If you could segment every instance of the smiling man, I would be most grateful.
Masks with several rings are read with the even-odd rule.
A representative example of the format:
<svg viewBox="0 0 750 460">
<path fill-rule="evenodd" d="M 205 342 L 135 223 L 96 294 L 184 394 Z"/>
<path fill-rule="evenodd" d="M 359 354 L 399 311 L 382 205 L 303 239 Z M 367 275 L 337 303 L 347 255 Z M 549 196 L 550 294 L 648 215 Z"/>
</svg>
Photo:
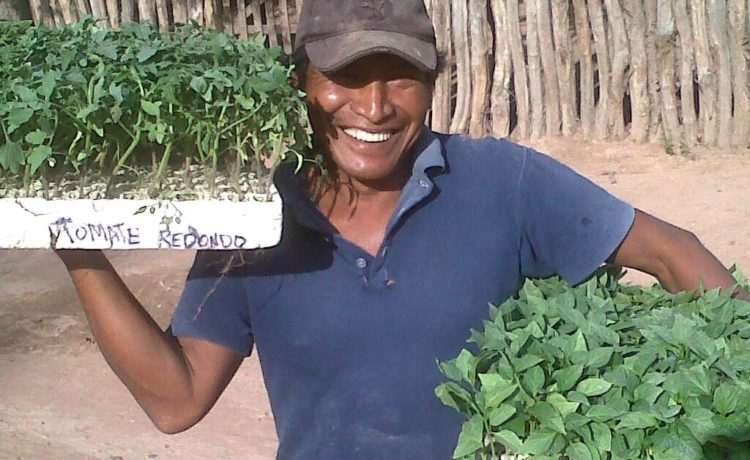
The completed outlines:
<svg viewBox="0 0 750 460">
<path fill-rule="evenodd" d="M 524 277 L 558 275 L 578 284 L 607 260 L 654 274 L 669 290 L 697 289 L 702 279 L 707 287 L 733 288 L 733 278 L 693 235 L 636 210 L 549 157 L 505 140 L 468 138 L 434 133 L 423 125 L 431 101 L 432 85 L 438 69 L 434 32 L 422 0 L 306 0 L 301 13 L 295 56 L 307 96 L 314 136 L 314 152 L 324 157 L 327 175 L 312 166 L 296 174 L 292 164 L 282 166 L 274 179 L 284 200 L 284 230 L 279 246 L 234 257 L 214 252 L 199 252 L 169 330 L 162 332 L 128 290 L 100 252 L 60 251 L 78 290 L 98 344 L 112 367 L 161 431 L 182 432 L 200 420 L 213 405 L 246 355 L 257 349 L 275 418 L 281 459 L 450 459 L 462 422 L 459 415 L 439 402 L 433 390 L 442 380 L 435 361 L 453 358 L 464 345 L 470 329 L 480 327 L 489 303 L 498 304 L 515 294 Z"/>
</svg>

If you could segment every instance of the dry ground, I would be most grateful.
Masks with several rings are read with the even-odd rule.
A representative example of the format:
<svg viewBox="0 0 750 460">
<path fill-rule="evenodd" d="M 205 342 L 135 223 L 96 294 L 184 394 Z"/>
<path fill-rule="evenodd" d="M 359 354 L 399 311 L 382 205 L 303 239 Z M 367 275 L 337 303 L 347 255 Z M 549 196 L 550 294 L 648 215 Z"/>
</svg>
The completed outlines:
<svg viewBox="0 0 750 460">
<path fill-rule="evenodd" d="M 49 251 L 0 251 L 0 444 L 0 459 L 231 459 L 273 459 L 276 442 L 272 420 L 257 360 L 248 359 L 210 415 L 194 429 L 176 436 L 159 435 L 113 375 L 91 341 L 84 318 L 63 267 Z M 750 151 L 720 152 L 697 149 L 687 155 L 668 156 L 660 146 L 582 143 L 569 140 L 554 140 L 534 144 L 636 206 L 692 231 L 726 264 L 737 263 L 750 273 Z M 162 325 L 167 325 L 193 255 L 187 252 L 132 252 L 110 253 L 114 263 L 139 298 Z M 635 282 L 650 282 L 648 277 L 636 275 L 629 278 Z"/>
</svg>

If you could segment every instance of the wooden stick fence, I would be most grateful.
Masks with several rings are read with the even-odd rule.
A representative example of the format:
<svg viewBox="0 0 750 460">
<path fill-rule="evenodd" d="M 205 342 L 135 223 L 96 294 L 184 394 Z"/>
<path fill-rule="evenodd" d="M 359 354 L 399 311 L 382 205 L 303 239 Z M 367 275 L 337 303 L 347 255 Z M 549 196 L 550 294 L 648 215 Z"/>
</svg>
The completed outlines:
<svg viewBox="0 0 750 460">
<path fill-rule="evenodd" d="M 661 142 L 667 147 L 702 145 L 723 147 L 750 147 L 750 41 L 750 0 L 424 0 L 436 26 L 438 49 L 448 64 L 436 83 L 430 123 L 438 131 L 514 137 L 520 139 L 579 134 L 582 138 Z M 190 21 L 242 37 L 257 33 L 265 34 L 269 44 L 291 52 L 302 0 L 29 0 L 33 21 L 55 27 L 75 21 L 87 13 L 101 19 L 106 26 L 115 27 L 132 21 L 151 22 L 166 32 L 172 24 Z"/>
</svg>

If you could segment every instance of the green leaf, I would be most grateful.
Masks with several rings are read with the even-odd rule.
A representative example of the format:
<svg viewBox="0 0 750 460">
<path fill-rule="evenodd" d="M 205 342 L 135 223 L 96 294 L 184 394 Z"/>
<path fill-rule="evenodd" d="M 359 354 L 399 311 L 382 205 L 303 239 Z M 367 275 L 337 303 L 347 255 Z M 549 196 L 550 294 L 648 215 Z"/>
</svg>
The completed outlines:
<svg viewBox="0 0 750 460">
<path fill-rule="evenodd" d="M 523 451 L 523 444 L 519 437 L 512 431 L 508 430 L 503 430 L 495 434 L 495 436 L 508 451 L 515 453 L 519 453 Z"/>
<path fill-rule="evenodd" d="M 462 380 L 472 385 L 476 384 L 476 367 L 479 360 L 470 351 L 463 349 L 459 354 L 454 363 L 460 373 Z"/>
<path fill-rule="evenodd" d="M 534 366 L 527 371 L 524 375 L 522 381 L 524 388 L 532 395 L 537 395 L 544 386 L 545 381 L 545 377 L 543 369 L 539 366 Z"/>
<path fill-rule="evenodd" d="M 547 402 L 551 404 L 560 414 L 560 415 L 564 417 L 571 413 L 576 412 L 581 403 L 568 401 L 564 396 L 558 393 L 551 393 L 547 398 Z"/>
<path fill-rule="evenodd" d="M 584 366 L 579 364 L 558 370 L 553 373 L 553 377 L 556 381 L 558 391 L 564 392 L 574 387 L 581 377 L 583 372 Z"/>
<path fill-rule="evenodd" d="M 511 362 L 516 373 L 520 373 L 534 366 L 543 361 L 541 357 L 531 354 L 527 354 Z"/>
<path fill-rule="evenodd" d="M 490 416 L 489 421 L 492 426 L 500 426 L 506 421 L 512 417 L 516 413 L 516 409 L 514 406 L 507 404 L 501 404 L 499 407 L 495 408 L 490 412 Z"/>
<path fill-rule="evenodd" d="M 588 447 L 581 443 L 572 443 L 566 450 L 566 454 L 569 459 L 582 460 L 592 460 L 592 456 L 590 451 Z"/>
<path fill-rule="evenodd" d="M 44 98 L 49 99 L 53 93 L 56 86 L 58 76 L 57 72 L 48 71 L 44 73 L 44 74 L 39 92 Z"/>
<path fill-rule="evenodd" d="M 531 433 L 523 444 L 522 453 L 529 455 L 542 455 L 551 445 L 554 440 L 555 433 L 551 431 L 545 431 L 542 430 Z"/>
<path fill-rule="evenodd" d="M 23 150 L 19 144 L 12 141 L 0 146 L 0 166 L 7 170 L 11 171 L 11 173 L 18 174 L 21 166 L 25 164 L 25 159 Z"/>
<path fill-rule="evenodd" d="M 23 139 L 28 143 L 34 145 L 40 145 L 44 143 L 47 138 L 47 134 L 39 129 L 37 129 L 28 133 Z"/>
<path fill-rule="evenodd" d="M 462 429 L 459 435 L 458 442 L 453 454 L 453 458 L 456 459 L 473 454 L 483 447 L 484 431 L 483 419 L 480 415 L 475 415 L 463 424 Z"/>
<path fill-rule="evenodd" d="M 590 378 L 580 382 L 577 386 L 577 390 L 587 396 L 597 396 L 605 393 L 611 388 L 612 384 L 605 380 L 600 378 Z"/>
<path fill-rule="evenodd" d="M 485 396 L 485 406 L 488 408 L 494 408 L 498 406 L 515 392 L 518 386 L 496 374 L 479 374 L 479 379 L 482 385 L 482 391 Z"/>
<path fill-rule="evenodd" d="M 529 409 L 529 413 L 537 419 L 543 427 L 549 428 L 551 430 L 564 435 L 566 432 L 565 427 L 560 414 L 551 404 L 544 402 L 538 402 Z"/>
<path fill-rule="evenodd" d="M 150 46 L 144 46 L 138 53 L 136 57 L 139 63 L 143 63 L 145 62 L 156 54 L 158 50 L 157 48 Z"/>
<path fill-rule="evenodd" d="M 627 411 L 621 410 L 610 406 L 598 404 L 597 405 L 593 405 L 586 411 L 585 415 L 595 421 L 600 422 L 606 422 L 622 415 Z"/>
<path fill-rule="evenodd" d="M 30 120 L 34 113 L 33 109 L 26 107 L 19 108 L 14 108 L 10 110 L 9 114 L 7 119 L 9 123 L 8 130 L 8 134 L 12 133 L 21 126 Z"/>
<path fill-rule="evenodd" d="M 728 383 L 722 383 L 715 391 L 713 395 L 713 406 L 716 411 L 723 415 L 727 415 L 735 411 L 737 407 L 739 399 L 740 391 L 736 386 Z"/>
<path fill-rule="evenodd" d="M 144 111 L 149 115 L 156 117 L 160 117 L 160 106 L 163 104 L 160 102 L 152 102 L 145 100 L 141 100 L 141 106 Z"/>
<path fill-rule="evenodd" d="M 626 429 L 643 429 L 656 426 L 658 422 L 653 416 L 642 412 L 632 412 L 623 416 L 617 426 L 617 430 Z"/>
<path fill-rule="evenodd" d="M 597 449 L 600 453 L 604 453 L 611 452 L 612 448 L 612 434 L 609 426 L 603 423 L 591 423 L 591 429 L 593 434 L 593 438 L 595 445 Z"/>
<path fill-rule="evenodd" d="M 32 149 L 27 161 L 30 166 L 31 174 L 36 173 L 40 166 L 51 158 L 53 154 L 52 148 L 46 145 L 38 145 Z"/>
</svg>

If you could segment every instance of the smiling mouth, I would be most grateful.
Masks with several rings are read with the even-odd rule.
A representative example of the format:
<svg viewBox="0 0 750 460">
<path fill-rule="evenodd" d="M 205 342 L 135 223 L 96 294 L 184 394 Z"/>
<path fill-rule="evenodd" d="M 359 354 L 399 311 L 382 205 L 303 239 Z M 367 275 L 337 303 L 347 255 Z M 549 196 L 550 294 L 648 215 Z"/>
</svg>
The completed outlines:
<svg viewBox="0 0 750 460">
<path fill-rule="evenodd" d="M 363 130 L 352 128 L 342 130 L 346 135 L 356 140 L 368 143 L 379 143 L 388 141 L 393 135 L 393 133 L 371 133 Z"/>
</svg>

